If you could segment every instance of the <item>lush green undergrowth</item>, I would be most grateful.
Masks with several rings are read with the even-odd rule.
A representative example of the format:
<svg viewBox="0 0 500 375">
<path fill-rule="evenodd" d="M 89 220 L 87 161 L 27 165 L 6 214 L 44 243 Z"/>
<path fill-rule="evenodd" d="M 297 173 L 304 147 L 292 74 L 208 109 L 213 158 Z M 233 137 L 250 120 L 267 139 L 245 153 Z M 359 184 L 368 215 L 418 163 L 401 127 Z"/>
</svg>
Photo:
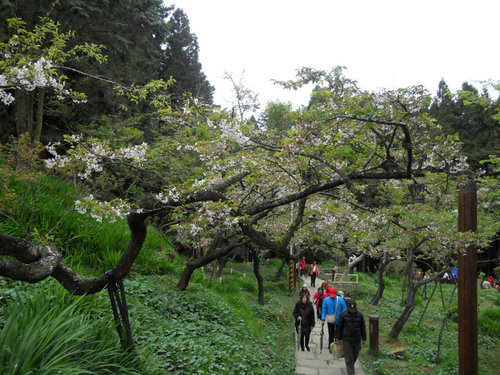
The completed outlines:
<svg viewBox="0 0 500 375">
<path fill-rule="evenodd" d="M 47 280 L 35 286 L 27 286 L 0 279 L 0 301 L 2 305 L 0 320 L 0 373 L 13 375 L 44 374 L 141 374 L 135 370 L 140 364 L 123 351 L 108 314 L 109 307 L 100 295 L 81 297 L 70 296 L 59 284 L 52 280 Z M 108 316 L 107 320 L 102 318 Z"/>
<path fill-rule="evenodd" d="M 2 313 L 0 317 L 0 342 L 3 354 L 0 358 L 0 369 L 14 369 L 16 363 L 25 365 L 16 372 L 0 372 L 16 374 L 41 373 L 57 373 L 56 369 L 62 368 L 64 374 L 105 374 L 109 373 L 170 374 L 294 374 L 294 349 L 290 318 L 287 309 L 287 298 L 282 302 L 281 297 L 270 292 L 266 294 L 266 306 L 256 305 L 256 282 L 235 272 L 219 281 L 212 281 L 199 275 L 184 293 L 173 289 L 176 279 L 169 275 L 143 275 L 136 273 L 125 280 L 130 319 L 137 354 L 136 361 L 130 361 L 122 350 L 114 326 L 109 300 L 106 292 L 78 298 L 69 295 L 49 281 L 32 286 L 1 279 L 0 305 Z M 32 353 L 33 359 L 27 362 L 25 353 Z M 56 357 L 54 361 L 47 360 L 47 352 Z M 26 309 L 26 302 L 29 298 L 34 301 Z M 85 352 L 85 356 L 78 355 L 78 347 Z"/>
<path fill-rule="evenodd" d="M 385 278 L 386 286 L 383 297 L 378 306 L 373 306 L 368 304 L 376 290 L 376 275 L 360 274 L 360 284 L 357 289 L 347 294 L 355 298 L 368 323 L 370 315 L 379 316 L 380 344 L 380 351 L 377 356 L 369 354 L 368 347 L 362 350 L 361 360 L 367 374 L 392 374 L 396 373 L 413 374 L 458 374 L 458 326 L 457 295 L 453 284 L 429 284 L 426 289 L 420 288 L 416 298 L 416 306 L 397 341 L 388 339 L 392 326 L 403 310 L 406 298 L 402 287 L 403 283 L 399 275 Z M 493 290 L 478 290 L 479 309 L 478 313 L 479 373 L 493 375 L 497 373 L 500 363 L 500 355 L 498 351 L 500 344 L 500 293 Z M 445 316 L 447 317 L 442 337 L 439 362 L 435 363 L 438 347 L 439 332 Z M 404 349 L 403 354 L 395 355 L 388 354 L 393 349 Z"/>
</svg>

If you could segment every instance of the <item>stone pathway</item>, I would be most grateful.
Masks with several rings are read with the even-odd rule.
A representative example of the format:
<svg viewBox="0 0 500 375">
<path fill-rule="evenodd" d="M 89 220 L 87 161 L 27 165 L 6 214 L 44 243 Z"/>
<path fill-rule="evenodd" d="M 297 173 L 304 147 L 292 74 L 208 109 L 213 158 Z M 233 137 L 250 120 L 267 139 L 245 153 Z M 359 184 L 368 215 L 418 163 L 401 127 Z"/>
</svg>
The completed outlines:
<svg viewBox="0 0 500 375">
<path fill-rule="evenodd" d="M 316 324 L 312 331 L 309 346 L 311 350 L 310 352 L 297 349 L 297 336 L 295 339 L 296 375 L 347 375 L 344 359 L 336 360 L 333 355 L 329 353 L 328 344 L 328 330 L 325 323 L 323 342 L 323 349 L 320 354 L 320 346 L 321 322 L 316 319 Z M 302 281 L 307 285 L 312 297 L 317 289 L 324 280 L 316 279 L 316 288 L 310 288 L 310 277 L 306 278 L 302 277 Z M 355 365 L 356 375 L 365 375 L 358 359 Z M 300 287 L 303 285 L 299 283 Z"/>
</svg>

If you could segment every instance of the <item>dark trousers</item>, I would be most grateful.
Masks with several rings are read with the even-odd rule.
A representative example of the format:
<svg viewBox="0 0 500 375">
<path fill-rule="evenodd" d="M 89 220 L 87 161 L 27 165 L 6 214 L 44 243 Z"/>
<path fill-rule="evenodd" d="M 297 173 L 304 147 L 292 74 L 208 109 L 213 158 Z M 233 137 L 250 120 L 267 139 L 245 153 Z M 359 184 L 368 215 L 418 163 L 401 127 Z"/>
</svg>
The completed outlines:
<svg viewBox="0 0 500 375">
<path fill-rule="evenodd" d="M 301 331 L 300 342 L 301 350 L 304 351 L 304 347 L 308 348 L 309 347 L 308 343 L 309 344 L 311 328 L 302 327 Z"/>
<path fill-rule="evenodd" d="M 328 348 L 330 348 L 331 343 L 334 341 L 337 325 L 332 323 L 327 323 L 328 329 Z"/>
<path fill-rule="evenodd" d="M 359 354 L 361 347 L 361 342 L 351 342 L 343 341 L 343 349 L 346 366 L 347 372 L 348 375 L 355 375 L 355 371 L 354 366 Z"/>
<path fill-rule="evenodd" d="M 314 273 L 312 273 L 311 276 L 311 286 L 314 287 L 315 287 L 316 274 Z"/>
</svg>

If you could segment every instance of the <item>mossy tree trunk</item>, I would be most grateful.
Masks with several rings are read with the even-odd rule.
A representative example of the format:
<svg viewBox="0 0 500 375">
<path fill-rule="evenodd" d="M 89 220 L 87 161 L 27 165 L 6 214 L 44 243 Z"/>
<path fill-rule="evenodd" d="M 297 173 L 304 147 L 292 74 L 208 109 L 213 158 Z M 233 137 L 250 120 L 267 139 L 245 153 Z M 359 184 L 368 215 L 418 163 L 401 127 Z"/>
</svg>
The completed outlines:
<svg viewBox="0 0 500 375">
<path fill-rule="evenodd" d="M 260 264 L 258 256 L 258 251 L 256 250 L 251 246 L 250 249 L 250 253 L 252 257 L 253 265 L 253 271 L 255 275 L 257 281 L 258 289 L 258 303 L 259 305 L 263 305 L 265 304 L 264 297 L 264 291 L 263 280 L 262 276 L 260 272 Z"/>
</svg>

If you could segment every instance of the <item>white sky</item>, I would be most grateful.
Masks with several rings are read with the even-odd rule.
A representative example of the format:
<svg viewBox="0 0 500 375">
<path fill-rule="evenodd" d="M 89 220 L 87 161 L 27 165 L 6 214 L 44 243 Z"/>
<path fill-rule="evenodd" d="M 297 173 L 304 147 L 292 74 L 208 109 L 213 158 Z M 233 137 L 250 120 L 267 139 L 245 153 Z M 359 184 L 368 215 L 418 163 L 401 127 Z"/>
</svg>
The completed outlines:
<svg viewBox="0 0 500 375">
<path fill-rule="evenodd" d="M 294 108 L 308 103 L 311 87 L 298 91 L 289 91 L 273 85 L 271 79 L 286 80 L 295 79 L 296 70 L 304 66 L 320 69 L 330 69 L 338 65 L 347 66 L 346 76 L 357 81 L 362 89 L 392 88 L 423 84 L 434 96 L 440 79 L 444 78 L 452 91 L 459 89 L 463 81 L 488 80 L 500 80 L 498 66 L 500 59 L 499 36 L 500 0 L 292 0 L 164 0 L 166 4 L 172 4 L 184 10 L 189 19 L 191 32 L 197 35 L 200 51 L 199 56 L 203 71 L 215 89 L 214 102 L 228 108 L 234 100 L 230 82 L 222 78 L 227 70 L 238 81 L 243 71 L 243 84 L 258 93 L 262 108 L 270 101 L 292 102 Z"/>
</svg>

